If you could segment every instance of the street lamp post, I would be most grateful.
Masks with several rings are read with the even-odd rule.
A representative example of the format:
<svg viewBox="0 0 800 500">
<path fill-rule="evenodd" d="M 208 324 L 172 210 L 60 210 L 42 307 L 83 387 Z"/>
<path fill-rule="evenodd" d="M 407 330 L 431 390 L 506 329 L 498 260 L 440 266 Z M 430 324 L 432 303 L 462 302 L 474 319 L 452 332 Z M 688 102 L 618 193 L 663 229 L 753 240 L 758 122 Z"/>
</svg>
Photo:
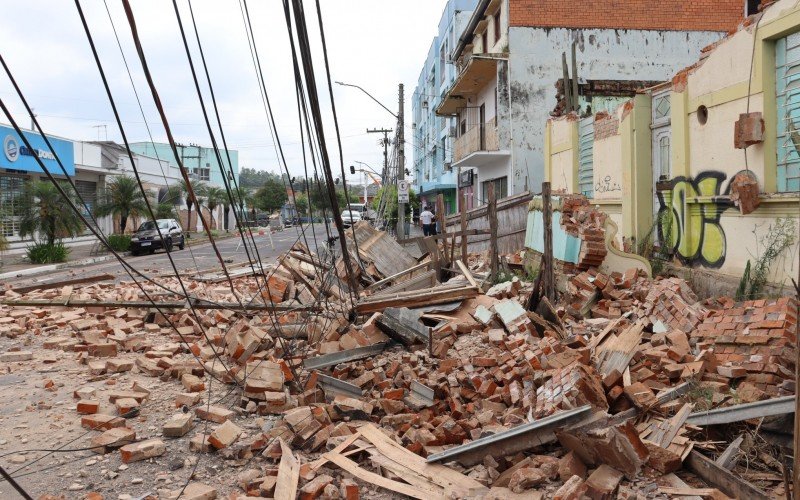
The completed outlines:
<svg viewBox="0 0 800 500">
<path fill-rule="evenodd" d="M 404 85 L 401 83 L 398 88 L 398 111 L 397 115 L 386 106 L 364 89 L 358 85 L 335 81 L 339 85 L 346 86 L 359 89 L 393 116 L 397 119 L 397 138 L 398 168 L 395 182 L 404 180 L 405 174 L 405 154 L 404 149 L 405 145 L 404 136 Z M 405 239 L 405 203 L 398 203 L 398 210 L 397 233 L 398 239 Z"/>
</svg>

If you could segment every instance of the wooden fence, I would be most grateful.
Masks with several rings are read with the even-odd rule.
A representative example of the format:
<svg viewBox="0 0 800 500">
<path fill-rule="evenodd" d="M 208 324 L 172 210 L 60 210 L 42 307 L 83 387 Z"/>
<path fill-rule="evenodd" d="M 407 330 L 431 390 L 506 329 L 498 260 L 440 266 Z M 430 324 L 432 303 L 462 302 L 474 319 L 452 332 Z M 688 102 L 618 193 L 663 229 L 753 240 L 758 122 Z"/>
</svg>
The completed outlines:
<svg viewBox="0 0 800 500">
<path fill-rule="evenodd" d="M 524 248 L 528 214 L 528 205 L 532 198 L 532 194 L 528 191 L 497 200 L 497 218 L 498 250 L 500 254 L 516 252 Z M 488 232 L 490 228 L 487 210 L 487 204 L 467 211 L 467 230 L 477 230 L 481 232 Z M 486 251 L 490 246 L 490 234 L 476 234 L 468 237 L 468 252 L 475 253 Z M 446 217 L 446 227 L 447 233 L 459 232 L 461 228 L 460 214 L 454 214 Z"/>
</svg>

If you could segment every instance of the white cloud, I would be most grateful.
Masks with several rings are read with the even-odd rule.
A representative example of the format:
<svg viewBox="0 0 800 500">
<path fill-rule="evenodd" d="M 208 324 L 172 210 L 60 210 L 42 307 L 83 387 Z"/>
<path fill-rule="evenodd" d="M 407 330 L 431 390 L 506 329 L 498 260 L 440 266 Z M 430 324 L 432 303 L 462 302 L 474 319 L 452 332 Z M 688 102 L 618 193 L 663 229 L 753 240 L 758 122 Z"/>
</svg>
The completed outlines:
<svg viewBox="0 0 800 500">
<path fill-rule="evenodd" d="M 106 124 L 109 139 L 121 140 L 74 3 L 31 0 L 5 4 L 0 28 L 0 44 L 3 54 L 47 132 L 75 139 L 97 139 L 98 130 L 92 126 Z M 397 109 L 397 83 L 406 84 L 406 140 L 410 142 L 410 98 L 446 0 L 321 0 L 332 79 L 361 85 L 392 110 Z M 238 0 L 194 0 L 192 4 L 229 146 L 240 151 L 240 166 L 277 171 L 278 165 L 258 89 Z M 171 0 L 139 0 L 131 2 L 144 49 L 174 135 L 180 141 L 210 145 Z M 303 171 L 291 56 L 282 5 L 278 0 L 249 0 L 248 5 L 269 95 L 291 174 L 301 176 Z M 346 167 L 358 159 L 380 169 L 383 159 L 377 135 L 365 134 L 366 128 L 395 128 L 395 119 L 357 89 L 333 85 Z M 81 0 L 130 141 L 147 140 L 147 134 L 102 0 Z M 133 47 L 130 31 L 120 0 L 107 0 L 151 128 L 157 142 L 166 138 Z M 332 123 L 314 0 L 305 0 L 306 15 L 314 52 L 318 88 L 326 121 L 326 135 L 334 169 L 338 172 L 338 155 Z M 179 0 L 180 10 L 203 92 L 208 96 L 186 0 Z M 29 122 L 4 75 L 0 79 L 0 96 L 7 102 L 21 125 Z M 412 148 L 408 145 L 406 167 L 411 169 Z"/>
</svg>

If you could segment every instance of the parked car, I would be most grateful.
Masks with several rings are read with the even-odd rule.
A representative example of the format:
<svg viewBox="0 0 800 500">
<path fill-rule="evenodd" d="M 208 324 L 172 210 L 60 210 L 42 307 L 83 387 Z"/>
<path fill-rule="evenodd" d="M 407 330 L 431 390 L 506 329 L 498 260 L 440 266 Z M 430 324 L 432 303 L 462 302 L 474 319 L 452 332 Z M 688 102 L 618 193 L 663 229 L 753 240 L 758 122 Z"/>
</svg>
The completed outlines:
<svg viewBox="0 0 800 500">
<path fill-rule="evenodd" d="M 342 220 L 345 227 L 349 227 L 354 224 L 362 220 L 361 213 L 360 211 L 352 210 L 344 210 L 341 215 Z"/>
<path fill-rule="evenodd" d="M 185 247 L 185 236 L 182 231 L 180 224 L 174 219 L 158 219 L 155 223 L 152 221 L 146 221 L 142 223 L 132 237 L 130 250 L 133 255 L 138 255 L 146 252 L 152 254 L 155 250 L 163 248 L 167 251 L 171 251 L 176 244 L 182 251 Z M 162 237 L 158 236 L 160 231 Z"/>
</svg>

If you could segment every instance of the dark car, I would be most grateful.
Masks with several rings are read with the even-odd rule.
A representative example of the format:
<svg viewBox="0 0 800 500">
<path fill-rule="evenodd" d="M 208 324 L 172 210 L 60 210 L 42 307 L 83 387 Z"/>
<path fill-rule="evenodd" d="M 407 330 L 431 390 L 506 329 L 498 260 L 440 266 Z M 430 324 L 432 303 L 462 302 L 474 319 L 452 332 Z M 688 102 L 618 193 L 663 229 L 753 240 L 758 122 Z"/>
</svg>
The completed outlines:
<svg viewBox="0 0 800 500">
<path fill-rule="evenodd" d="M 155 250 L 163 248 L 167 251 L 171 251 L 176 244 L 180 250 L 185 249 L 185 237 L 179 223 L 174 219 L 159 219 L 155 222 L 149 221 L 142 223 L 131 239 L 131 245 L 130 250 L 133 255 L 138 255 L 142 253 L 148 253 L 153 254 Z M 156 228 L 156 223 L 158 224 L 158 231 Z M 160 230 L 161 238 L 159 235 Z"/>
</svg>

